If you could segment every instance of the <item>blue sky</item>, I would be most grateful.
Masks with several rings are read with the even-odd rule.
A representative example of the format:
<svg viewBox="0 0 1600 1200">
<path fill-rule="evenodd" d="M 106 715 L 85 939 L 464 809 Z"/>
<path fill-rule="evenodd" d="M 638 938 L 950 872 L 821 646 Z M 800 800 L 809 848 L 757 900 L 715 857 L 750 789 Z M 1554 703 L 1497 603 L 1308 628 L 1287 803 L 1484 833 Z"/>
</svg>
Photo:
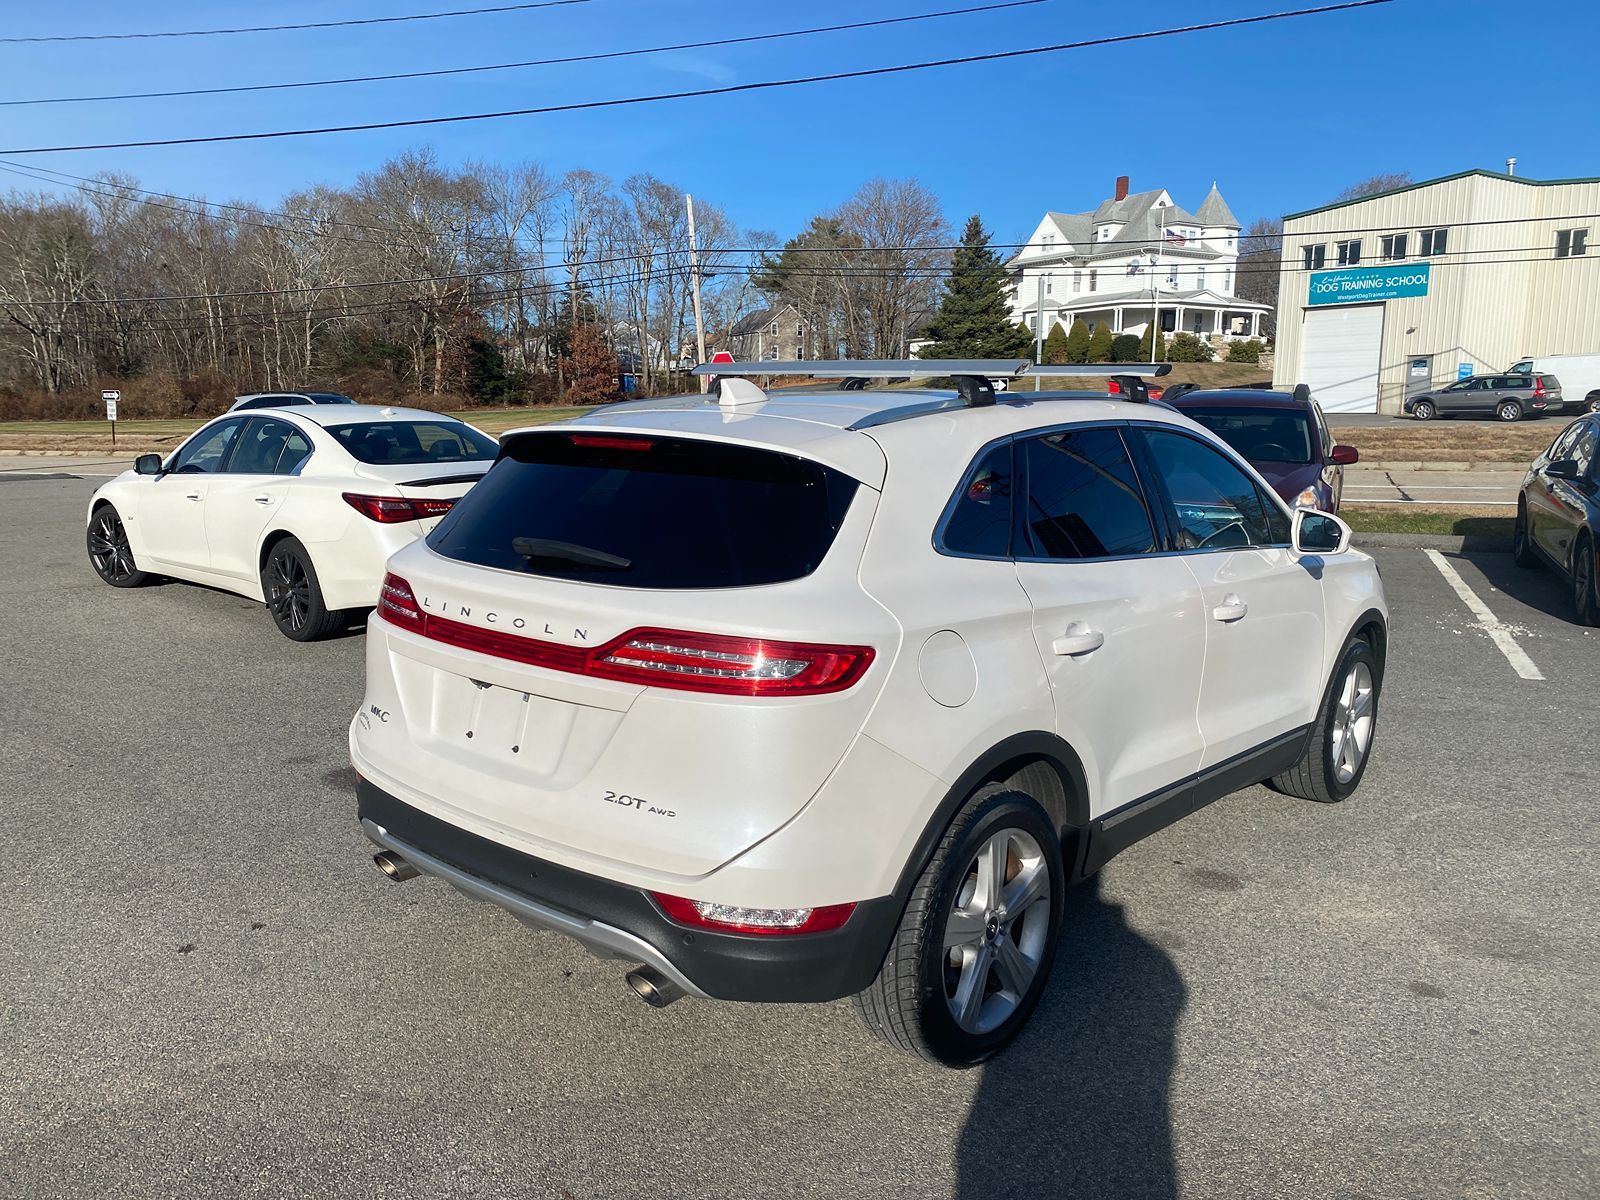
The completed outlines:
<svg viewBox="0 0 1600 1200">
<path fill-rule="evenodd" d="M 267 203 L 314 181 L 342 185 L 405 147 L 431 143 L 444 161 L 538 159 L 557 171 L 586 166 L 617 178 L 647 170 L 726 208 L 741 225 L 789 235 L 873 176 L 917 176 L 941 197 L 953 225 L 978 211 L 1000 241 L 1024 238 L 1042 211 L 1092 208 L 1124 173 L 1137 189 L 1166 185 L 1180 204 L 1197 205 L 1214 178 L 1242 221 L 1321 204 L 1351 182 L 1378 172 L 1408 171 L 1417 179 L 1519 159 L 1519 173 L 1541 179 L 1600 174 L 1593 135 L 1588 36 L 1593 4 L 1572 0 L 1401 0 L 1384 7 L 999 63 L 717 98 L 405 130 L 202 146 L 40 155 L 30 161 L 84 176 L 109 168 L 134 174 L 147 189 Z M 1136 7 L 1049 0 L 1030 7 L 894 27 L 585 65 L 228 97 L 0 109 L 0 146 L 37 145 L 260 130 L 534 106 L 859 68 L 1117 34 L 1272 11 L 1279 0 L 1147 0 Z M 821 0 L 785 6 L 723 0 L 593 0 L 564 8 L 352 29 L 80 44 L 0 45 L 0 99 L 267 82 L 480 64 L 638 47 L 956 8 L 982 0 Z M 473 0 L 127 4 L 88 0 L 69 6 L 11 6 L 4 36 L 140 31 L 373 16 L 473 6 Z M 0 174 L 0 186 L 33 183 Z"/>
</svg>

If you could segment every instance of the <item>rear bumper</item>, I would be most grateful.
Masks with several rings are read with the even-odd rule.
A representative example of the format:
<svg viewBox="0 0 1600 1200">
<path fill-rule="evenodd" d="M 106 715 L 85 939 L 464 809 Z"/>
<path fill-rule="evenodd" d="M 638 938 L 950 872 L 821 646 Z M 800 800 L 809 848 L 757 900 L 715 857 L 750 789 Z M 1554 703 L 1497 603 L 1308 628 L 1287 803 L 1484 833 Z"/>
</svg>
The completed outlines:
<svg viewBox="0 0 1600 1200">
<path fill-rule="evenodd" d="M 654 967 L 691 995 L 714 999 L 772 1002 L 826 1002 L 863 990 L 876 976 L 901 913 L 898 901 L 888 896 L 860 903 L 844 927 L 824 934 L 753 936 L 690 930 L 669 921 L 645 891 L 543 860 L 466 831 L 407 805 L 364 779 L 357 784 L 358 813 L 364 831 L 374 843 L 399 854 L 423 872 L 443 879 L 468 895 L 503 907 L 531 926 L 568 935 L 599 955 Z"/>
</svg>

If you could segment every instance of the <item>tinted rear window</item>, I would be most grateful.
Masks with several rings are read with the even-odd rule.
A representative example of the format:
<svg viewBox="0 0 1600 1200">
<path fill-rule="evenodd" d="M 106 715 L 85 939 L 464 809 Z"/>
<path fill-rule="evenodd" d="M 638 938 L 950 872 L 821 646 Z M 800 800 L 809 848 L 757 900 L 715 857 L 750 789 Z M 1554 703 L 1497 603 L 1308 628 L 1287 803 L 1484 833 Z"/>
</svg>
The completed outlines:
<svg viewBox="0 0 1600 1200">
<path fill-rule="evenodd" d="M 1280 409 L 1215 406 L 1197 407 L 1184 405 L 1181 411 L 1219 436 L 1248 461 L 1304 464 L 1312 462 L 1313 433 L 1308 415 L 1301 411 Z"/>
<path fill-rule="evenodd" d="M 834 540 L 858 485 L 854 479 L 814 461 L 762 449 L 686 439 L 553 432 L 523 435 L 509 442 L 496 465 L 454 508 L 427 539 L 433 550 L 455 560 L 542 576 L 637 588 L 700 589 L 756 586 L 802 578 L 818 568 Z"/>
<path fill-rule="evenodd" d="M 459 421 L 420 421 L 368 422 L 327 426 L 327 431 L 360 462 L 376 465 L 416 465 L 493 459 L 498 451 L 498 443 Z"/>
</svg>

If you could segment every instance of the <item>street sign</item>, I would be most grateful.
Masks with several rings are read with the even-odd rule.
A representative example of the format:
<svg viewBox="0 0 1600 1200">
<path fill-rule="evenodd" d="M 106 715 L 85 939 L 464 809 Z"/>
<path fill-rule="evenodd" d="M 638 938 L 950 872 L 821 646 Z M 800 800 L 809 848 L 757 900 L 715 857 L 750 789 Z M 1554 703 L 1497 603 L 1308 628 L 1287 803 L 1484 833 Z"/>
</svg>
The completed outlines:
<svg viewBox="0 0 1600 1200">
<path fill-rule="evenodd" d="M 106 420 L 114 423 L 117 419 L 117 408 L 120 397 L 120 391 L 113 389 L 102 390 L 101 396 L 105 404 Z"/>
</svg>

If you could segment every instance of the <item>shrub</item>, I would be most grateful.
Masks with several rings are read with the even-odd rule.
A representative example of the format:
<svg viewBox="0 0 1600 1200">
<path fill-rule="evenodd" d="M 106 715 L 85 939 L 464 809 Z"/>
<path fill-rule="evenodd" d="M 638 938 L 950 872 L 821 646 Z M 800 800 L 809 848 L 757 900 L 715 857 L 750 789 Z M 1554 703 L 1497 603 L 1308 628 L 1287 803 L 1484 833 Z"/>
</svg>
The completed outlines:
<svg viewBox="0 0 1600 1200">
<path fill-rule="evenodd" d="M 1264 346 L 1259 340 L 1235 341 L 1229 344 L 1226 361 L 1255 364 L 1259 362 Z"/>
<path fill-rule="evenodd" d="M 1109 325 L 1102 324 L 1098 326 L 1092 334 L 1087 349 L 1087 361 L 1093 363 L 1104 363 L 1112 361 L 1111 354 L 1114 339 L 1114 335 Z"/>
<path fill-rule="evenodd" d="M 1043 362 L 1053 366 L 1068 363 L 1068 336 L 1062 325 L 1055 323 L 1043 343 Z"/>
<path fill-rule="evenodd" d="M 1115 363 L 1131 363 L 1141 361 L 1141 339 L 1136 335 L 1126 334 L 1116 335 L 1111 344 L 1109 361 Z"/>
<path fill-rule="evenodd" d="M 1086 323 L 1079 319 L 1074 321 L 1066 338 L 1066 362 L 1074 364 L 1087 363 L 1088 359 L 1091 337 Z"/>
<path fill-rule="evenodd" d="M 1166 355 L 1168 361 L 1175 363 L 1211 362 L 1215 354 L 1210 344 L 1191 333 L 1182 332 L 1176 334 L 1167 346 Z"/>
</svg>

